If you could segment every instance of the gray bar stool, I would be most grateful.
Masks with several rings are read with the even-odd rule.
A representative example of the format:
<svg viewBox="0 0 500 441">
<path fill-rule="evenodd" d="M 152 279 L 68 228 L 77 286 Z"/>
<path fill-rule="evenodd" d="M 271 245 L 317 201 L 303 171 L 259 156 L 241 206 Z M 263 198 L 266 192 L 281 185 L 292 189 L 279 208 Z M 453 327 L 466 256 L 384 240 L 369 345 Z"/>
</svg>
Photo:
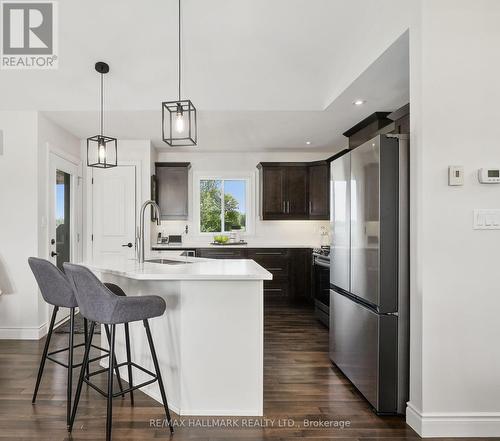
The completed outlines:
<svg viewBox="0 0 500 441">
<path fill-rule="evenodd" d="M 131 358 L 130 341 L 129 324 L 125 322 L 124 327 L 125 332 L 126 354 L 127 360 L 128 374 L 129 386 L 133 387 L 132 367 Z M 125 292 L 118 285 L 111 283 L 103 283 L 107 288 L 116 295 L 122 297 L 126 296 Z M 106 323 L 105 328 L 107 335 L 108 342 L 110 343 L 111 339 L 109 327 Z M 131 404 L 134 405 L 134 401 L 133 390 L 130 391 Z M 118 371 L 117 376 L 118 380 L 120 377 Z M 117 366 L 115 358 L 115 366 Z M 87 375 L 87 379 L 89 378 Z"/>
<path fill-rule="evenodd" d="M 71 283 L 63 272 L 49 261 L 35 257 L 31 257 L 27 259 L 41 292 L 42 296 L 47 303 L 54 306 L 49 327 L 42 357 L 40 363 L 35 387 L 32 399 L 32 404 L 35 404 L 45 365 L 46 359 L 67 368 L 67 424 L 69 427 L 71 412 L 72 384 L 72 373 L 74 368 L 82 366 L 84 363 L 74 363 L 73 357 L 74 349 L 86 345 L 88 333 L 87 328 L 87 319 L 84 318 L 84 333 L 85 343 L 74 345 L 74 328 L 75 308 L 78 306 Z M 69 343 L 68 347 L 49 352 L 48 351 L 53 332 L 56 316 L 60 307 L 70 308 L 70 322 Z M 68 362 L 66 364 L 54 358 L 53 355 L 62 353 L 68 351 Z M 90 362 L 97 361 L 107 356 L 108 351 L 93 344 L 92 347 L 106 353 L 91 359 Z M 121 381 L 116 361 L 114 364 L 120 390 L 123 391 L 123 387 Z M 87 376 L 89 375 L 87 365 Z"/>
<path fill-rule="evenodd" d="M 118 367 L 125 366 L 130 367 L 134 366 L 152 377 L 150 380 L 135 386 L 131 386 L 122 392 L 127 393 L 157 381 L 160 391 L 170 431 L 173 434 L 173 429 L 165 391 L 161 375 L 158 361 L 150 329 L 148 319 L 163 315 L 166 308 L 166 302 L 159 296 L 135 296 L 131 297 L 117 296 L 101 282 L 97 278 L 90 270 L 83 266 L 68 263 L 64 263 L 64 270 L 73 286 L 74 292 L 82 315 L 90 321 L 90 330 L 76 392 L 69 426 L 68 430 L 71 432 L 75 419 L 83 382 L 89 383 L 85 376 L 85 369 L 89 361 L 89 354 L 96 322 L 109 325 L 111 329 L 110 341 L 109 362 L 108 368 L 91 373 L 91 376 L 106 372 L 108 376 L 107 395 L 106 441 L 111 440 L 112 424 L 112 399 L 121 393 L 113 393 L 113 363 L 115 347 L 116 324 L 126 324 L 139 320 L 143 321 L 154 366 L 155 373 L 151 372 L 131 361 L 118 364 Z"/>
</svg>

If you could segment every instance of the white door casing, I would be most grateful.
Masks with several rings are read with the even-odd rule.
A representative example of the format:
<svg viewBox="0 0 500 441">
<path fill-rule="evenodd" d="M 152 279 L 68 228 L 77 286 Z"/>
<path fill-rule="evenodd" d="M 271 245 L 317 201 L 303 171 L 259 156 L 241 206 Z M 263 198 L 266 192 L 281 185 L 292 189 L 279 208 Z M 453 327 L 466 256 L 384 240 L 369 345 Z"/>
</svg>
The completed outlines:
<svg viewBox="0 0 500 441">
<path fill-rule="evenodd" d="M 123 165 L 107 169 L 92 169 L 92 177 L 92 257 L 93 261 L 120 261 L 126 259 L 131 259 L 135 258 L 136 242 L 136 203 L 137 199 L 136 190 L 136 165 Z M 126 245 L 131 243 L 131 247 Z"/>
</svg>

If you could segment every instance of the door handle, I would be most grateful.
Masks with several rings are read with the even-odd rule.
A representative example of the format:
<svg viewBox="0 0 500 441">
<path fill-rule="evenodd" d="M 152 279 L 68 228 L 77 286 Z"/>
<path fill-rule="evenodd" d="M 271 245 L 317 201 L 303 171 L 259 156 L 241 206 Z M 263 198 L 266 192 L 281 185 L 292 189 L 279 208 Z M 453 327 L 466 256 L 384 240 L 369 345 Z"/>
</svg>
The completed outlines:
<svg viewBox="0 0 500 441">
<path fill-rule="evenodd" d="M 58 253 L 53 251 L 51 253 L 51 257 L 54 257 L 58 255 Z"/>
<path fill-rule="evenodd" d="M 130 242 L 126 244 L 122 244 L 122 247 L 125 247 L 132 248 L 133 244 Z"/>
</svg>

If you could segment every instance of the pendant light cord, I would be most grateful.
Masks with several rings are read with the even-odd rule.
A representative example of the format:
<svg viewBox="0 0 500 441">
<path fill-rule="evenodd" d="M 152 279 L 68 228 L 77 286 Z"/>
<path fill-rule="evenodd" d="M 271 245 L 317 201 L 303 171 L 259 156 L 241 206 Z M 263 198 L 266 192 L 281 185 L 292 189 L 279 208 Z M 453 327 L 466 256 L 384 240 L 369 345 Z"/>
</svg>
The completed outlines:
<svg viewBox="0 0 500 441">
<path fill-rule="evenodd" d="M 181 98 L 181 0 L 178 0 L 178 99 L 180 102 Z"/>
<path fill-rule="evenodd" d="M 100 83 L 101 87 L 100 106 L 100 134 L 102 137 L 103 133 L 103 74 L 101 73 Z"/>
</svg>

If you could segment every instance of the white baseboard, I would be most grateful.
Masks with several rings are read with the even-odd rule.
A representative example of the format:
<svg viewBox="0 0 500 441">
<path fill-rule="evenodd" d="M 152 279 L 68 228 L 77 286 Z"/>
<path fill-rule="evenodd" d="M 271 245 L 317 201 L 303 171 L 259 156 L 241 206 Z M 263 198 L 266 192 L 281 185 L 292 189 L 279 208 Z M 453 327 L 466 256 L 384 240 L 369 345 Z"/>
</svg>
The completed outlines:
<svg viewBox="0 0 500 441">
<path fill-rule="evenodd" d="M 423 438 L 436 437 L 500 437 L 500 412 L 444 413 L 430 412 L 432 413 L 424 413 L 414 407 L 411 403 L 407 403 L 406 422 L 411 427 Z"/>
<path fill-rule="evenodd" d="M 11 340 L 38 340 L 47 334 L 47 325 L 45 322 L 43 325 L 36 327 L 0 327 L 0 339 Z"/>
<path fill-rule="evenodd" d="M 47 322 L 37 327 L 0 327 L 0 340 L 4 339 L 7 340 L 38 340 L 42 338 L 47 334 L 48 330 L 48 324 Z M 58 327 L 63 324 L 69 320 L 69 316 L 64 318 L 54 325 L 54 330 Z"/>
</svg>

